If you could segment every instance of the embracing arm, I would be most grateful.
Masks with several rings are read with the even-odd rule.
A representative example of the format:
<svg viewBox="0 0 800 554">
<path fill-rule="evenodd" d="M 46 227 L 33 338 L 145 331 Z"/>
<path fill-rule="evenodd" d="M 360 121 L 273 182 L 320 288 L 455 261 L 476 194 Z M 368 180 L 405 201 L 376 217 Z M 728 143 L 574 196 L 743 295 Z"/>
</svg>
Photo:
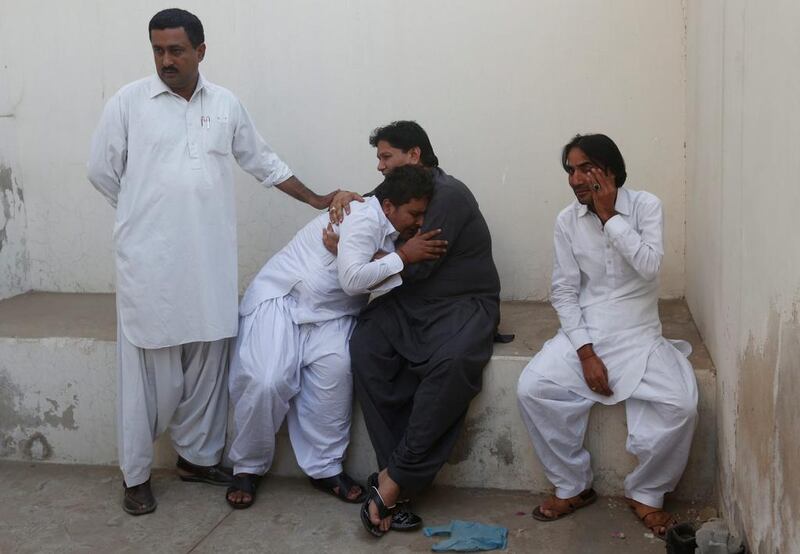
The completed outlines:
<svg viewBox="0 0 800 554">
<path fill-rule="evenodd" d="M 338 245 L 338 255 L 336 259 L 340 284 L 343 291 L 349 295 L 365 294 L 365 293 L 390 290 L 402 283 L 399 275 L 404 265 L 398 254 L 392 253 L 376 258 L 376 253 L 380 250 L 383 236 L 380 224 L 363 211 L 349 215 L 340 226 L 341 236 Z"/>
<path fill-rule="evenodd" d="M 422 232 L 426 233 L 437 229 L 442 232 L 436 234 L 436 239 L 449 248 L 453 245 L 460 234 L 469 221 L 471 214 L 471 207 L 466 199 L 453 195 L 446 197 L 440 195 L 441 191 L 437 190 L 426 212 Z M 448 254 L 443 252 L 440 257 L 423 261 L 407 266 L 403 273 L 403 277 L 406 282 L 413 282 L 426 279 L 435 271 L 446 258 Z"/>
</svg>

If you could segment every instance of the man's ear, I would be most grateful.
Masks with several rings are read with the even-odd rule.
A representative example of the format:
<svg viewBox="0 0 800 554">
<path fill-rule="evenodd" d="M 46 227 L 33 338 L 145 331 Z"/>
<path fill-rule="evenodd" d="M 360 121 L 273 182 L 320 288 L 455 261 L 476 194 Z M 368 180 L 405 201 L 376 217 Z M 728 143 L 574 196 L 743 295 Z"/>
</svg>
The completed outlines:
<svg viewBox="0 0 800 554">
<path fill-rule="evenodd" d="M 408 153 L 411 159 L 411 163 L 416 164 L 420 164 L 421 155 L 421 151 L 420 147 L 416 146 L 409 149 Z"/>
<path fill-rule="evenodd" d="M 206 47 L 205 43 L 200 44 L 197 49 L 198 55 L 198 61 L 203 61 L 206 49 Z"/>
<path fill-rule="evenodd" d="M 386 198 L 382 201 L 381 206 L 382 208 L 384 213 L 387 217 L 393 214 L 395 210 L 395 207 L 393 203 L 387 198 Z"/>
</svg>

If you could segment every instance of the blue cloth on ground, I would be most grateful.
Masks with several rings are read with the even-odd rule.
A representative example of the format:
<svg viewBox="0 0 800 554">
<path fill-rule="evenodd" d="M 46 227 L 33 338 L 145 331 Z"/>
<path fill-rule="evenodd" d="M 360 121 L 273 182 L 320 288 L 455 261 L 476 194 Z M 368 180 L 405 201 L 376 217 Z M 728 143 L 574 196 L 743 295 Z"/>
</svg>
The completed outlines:
<svg viewBox="0 0 800 554">
<path fill-rule="evenodd" d="M 496 549 L 505 550 L 507 543 L 507 528 L 460 520 L 453 520 L 450 524 L 432 527 L 426 527 L 422 530 L 425 536 L 450 535 L 450 538 L 433 545 L 432 550 L 436 552 L 451 551 L 471 552 L 492 550 Z"/>
</svg>

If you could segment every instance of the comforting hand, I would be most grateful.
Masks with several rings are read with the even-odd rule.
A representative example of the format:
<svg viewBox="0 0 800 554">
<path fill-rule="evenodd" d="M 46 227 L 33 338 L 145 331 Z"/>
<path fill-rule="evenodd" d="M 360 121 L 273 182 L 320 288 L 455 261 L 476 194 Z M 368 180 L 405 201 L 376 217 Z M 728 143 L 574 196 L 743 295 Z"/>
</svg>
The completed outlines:
<svg viewBox="0 0 800 554">
<path fill-rule="evenodd" d="M 338 247 L 339 237 L 334 230 L 332 225 L 333 224 L 329 223 L 326 229 L 323 229 L 323 235 L 322 240 L 325 247 L 329 252 L 335 256 L 339 255 L 338 254 Z"/>
<path fill-rule="evenodd" d="M 595 182 L 590 186 L 593 201 L 592 205 L 595 212 L 603 224 L 609 219 L 618 213 L 615 210 L 615 205 L 617 194 L 617 189 L 614 179 L 605 172 L 598 168 L 594 167 L 588 171 Z"/>
<path fill-rule="evenodd" d="M 586 345 L 579 350 L 578 355 L 581 361 L 584 378 L 587 384 L 592 391 L 605 396 L 611 396 L 613 393 L 609 386 L 607 369 L 602 360 L 595 354 L 590 345 Z"/>
<path fill-rule="evenodd" d="M 447 241 L 432 238 L 441 233 L 441 229 L 436 229 L 423 233 L 418 231 L 416 235 L 403 244 L 397 251 L 405 265 L 416 263 L 422 261 L 433 260 L 437 259 L 446 253 Z"/>
<path fill-rule="evenodd" d="M 350 202 L 354 200 L 361 202 L 365 202 L 362 196 L 354 192 L 339 190 L 334 192 L 328 207 L 330 219 L 331 223 L 338 224 L 342 222 L 346 214 L 350 214 Z"/>
</svg>

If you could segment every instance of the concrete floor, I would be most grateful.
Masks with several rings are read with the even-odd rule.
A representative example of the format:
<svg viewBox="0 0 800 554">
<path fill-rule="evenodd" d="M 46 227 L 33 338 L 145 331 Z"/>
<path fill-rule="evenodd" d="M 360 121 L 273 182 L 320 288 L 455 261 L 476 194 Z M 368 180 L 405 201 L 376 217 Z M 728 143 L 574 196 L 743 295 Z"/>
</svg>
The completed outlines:
<svg viewBox="0 0 800 554">
<path fill-rule="evenodd" d="M 160 506 L 153 514 L 133 518 L 121 510 L 122 483 L 120 473 L 115 468 L 9 462 L 0 462 L 0 553 L 89 552 L 162 552 L 166 553 L 263 552 L 427 552 L 438 539 L 426 538 L 421 532 L 405 533 L 391 532 L 381 539 L 373 539 L 361 526 L 356 505 L 344 504 L 311 488 L 304 479 L 269 478 L 262 482 L 256 504 L 249 510 L 233 511 L 224 500 L 224 488 L 180 482 L 171 470 L 155 471 L 152 484 Z M 554 523 L 538 523 L 529 516 L 531 508 L 543 498 L 519 492 L 434 487 L 414 505 L 428 526 L 443 524 L 455 518 L 505 526 L 509 531 L 508 552 L 622 554 L 664 553 L 664 543 L 646 536 L 646 531 L 619 498 L 601 498 L 596 504 Z M 670 504 L 681 520 L 696 522 L 714 515 L 713 509 L 700 506 Z M 624 539 L 611 536 L 615 533 L 624 533 Z"/>
</svg>

